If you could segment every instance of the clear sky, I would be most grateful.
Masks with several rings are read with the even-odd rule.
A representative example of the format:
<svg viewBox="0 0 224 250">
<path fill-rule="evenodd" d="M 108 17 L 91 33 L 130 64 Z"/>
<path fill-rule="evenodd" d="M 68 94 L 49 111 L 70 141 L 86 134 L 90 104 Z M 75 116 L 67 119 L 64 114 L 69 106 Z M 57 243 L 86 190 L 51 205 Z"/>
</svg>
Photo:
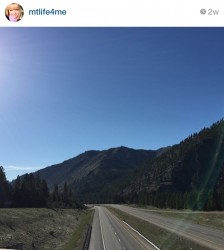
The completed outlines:
<svg viewBox="0 0 224 250">
<path fill-rule="evenodd" d="M 4 167 L 9 181 L 19 174 L 36 170 L 71 158 L 87 150 L 101 150 L 122 145 L 137 149 L 154 149 L 178 143 L 192 133 L 209 126 L 224 116 L 224 28 L 0 28 L 0 164 Z"/>
</svg>

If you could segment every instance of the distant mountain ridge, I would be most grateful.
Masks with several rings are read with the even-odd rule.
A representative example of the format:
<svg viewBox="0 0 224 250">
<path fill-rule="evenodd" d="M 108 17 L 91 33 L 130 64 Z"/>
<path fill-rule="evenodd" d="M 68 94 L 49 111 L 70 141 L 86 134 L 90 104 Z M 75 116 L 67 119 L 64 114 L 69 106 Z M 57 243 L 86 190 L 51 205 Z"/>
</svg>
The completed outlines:
<svg viewBox="0 0 224 250">
<path fill-rule="evenodd" d="M 116 182 L 141 165 L 145 161 L 161 155 L 167 149 L 163 148 L 158 150 L 151 150 L 133 149 L 122 146 L 121 147 L 113 148 L 107 150 L 99 151 L 93 150 L 85 152 L 73 158 L 52 166 L 47 167 L 36 172 L 40 174 L 41 178 L 46 180 L 51 191 L 56 183 L 61 189 L 66 181 L 75 193 L 81 199 L 94 199 L 103 194 L 106 195 L 105 191 Z"/>
</svg>

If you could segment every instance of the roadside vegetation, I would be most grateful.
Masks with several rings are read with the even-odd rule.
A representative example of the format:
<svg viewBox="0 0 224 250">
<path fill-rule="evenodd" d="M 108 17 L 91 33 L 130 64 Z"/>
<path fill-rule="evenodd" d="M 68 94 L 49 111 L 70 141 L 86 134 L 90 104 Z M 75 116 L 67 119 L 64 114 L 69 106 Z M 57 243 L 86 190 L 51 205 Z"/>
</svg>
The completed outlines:
<svg viewBox="0 0 224 250">
<path fill-rule="evenodd" d="M 25 249 L 49 250 L 47 249 L 57 250 L 82 249 L 83 244 L 87 227 L 92 221 L 93 210 L 87 210 L 85 206 L 77 201 L 70 188 L 65 181 L 63 188 L 59 189 L 58 185 L 55 185 L 52 192 L 49 191 L 46 181 L 41 179 L 39 175 L 27 174 L 21 177 L 18 176 L 14 182 L 10 183 L 7 181 L 3 167 L 0 167 L 0 248 L 13 247 L 13 248 L 20 243 Z"/>
<path fill-rule="evenodd" d="M 83 245 L 88 227 L 89 224 L 93 224 L 92 223 L 94 212 L 94 210 L 92 209 L 87 209 L 83 215 L 82 219 L 72 234 L 68 242 L 63 249 L 64 250 L 79 250 L 83 249 Z"/>
<path fill-rule="evenodd" d="M 185 211 L 162 211 L 158 210 L 156 211 L 152 211 L 154 212 L 161 215 L 162 216 L 170 217 L 182 220 L 183 221 L 187 220 L 189 222 L 202 225 L 209 227 L 215 228 L 220 230 L 224 230 L 224 212 L 217 211 L 205 212 Z"/>
<path fill-rule="evenodd" d="M 170 232 L 164 229 L 145 221 L 130 215 L 119 210 L 111 207 L 107 207 L 112 213 L 122 220 L 124 220 L 130 225 L 138 231 L 153 243 L 157 245 L 160 249 L 173 250 L 185 250 L 183 249 L 190 250 L 188 249 L 197 250 L 208 250 L 211 248 L 207 248 L 187 239 L 179 235 Z"/>
<path fill-rule="evenodd" d="M 30 208 L 10 208 L 5 209 L 0 209 L 0 248 L 1 248 L 21 243 L 23 244 L 24 249 L 36 249 L 43 250 L 41 249 L 67 250 L 76 248 L 77 249 L 82 249 L 83 241 L 85 237 L 85 232 L 87 227 L 86 224 L 91 223 L 93 211 L 89 210 L 65 209 Z M 68 248 L 68 241 L 70 245 L 74 248 Z"/>
</svg>

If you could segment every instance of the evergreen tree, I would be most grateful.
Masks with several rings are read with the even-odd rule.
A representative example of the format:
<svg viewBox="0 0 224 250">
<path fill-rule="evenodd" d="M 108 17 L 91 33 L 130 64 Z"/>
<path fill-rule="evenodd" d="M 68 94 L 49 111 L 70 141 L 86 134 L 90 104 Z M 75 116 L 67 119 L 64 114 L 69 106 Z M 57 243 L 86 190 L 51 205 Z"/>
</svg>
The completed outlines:
<svg viewBox="0 0 224 250">
<path fill-rule="evenodd" d="M 63 197 L 65 204 L 68 204 L 68 199 L 69 201 L 68 196 L 68 189 L 67 182 L 64 183 Z"/>
<path fill-rule="evenodd" d="M 1 165 L 0 168 L 0 207 L 3 207 L 4 206 L 6 202 L 11 200 L 11 187 L 6 178 L 5 172 L 3 167 Z"/>
<path fill-rule="evenodd" d="M 52 196 L 53 202 L 57 202 L 58 204 L 59 200 L 59 191 L 58 186 L 56 183 L 54 186 L 54 190 L 52 194 Z"/>
</svg>

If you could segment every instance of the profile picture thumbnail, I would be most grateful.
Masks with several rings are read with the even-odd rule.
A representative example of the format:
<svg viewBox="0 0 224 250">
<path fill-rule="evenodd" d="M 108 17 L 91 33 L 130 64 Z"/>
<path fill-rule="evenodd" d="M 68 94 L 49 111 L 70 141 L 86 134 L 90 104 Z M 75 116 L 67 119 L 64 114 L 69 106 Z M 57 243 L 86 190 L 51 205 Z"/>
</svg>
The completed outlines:
<svg viewBox="0 0 224 250">
<path fill-rule="evenodd" d="M 23 17 L 24 13 L 23 7 L 20 4 L 16 3 L 12 3 L 8 5 L 5 10 L 5 15 L 8 20 L 12 22 L 16 22 L 20 21 Z"/>
</svg>

